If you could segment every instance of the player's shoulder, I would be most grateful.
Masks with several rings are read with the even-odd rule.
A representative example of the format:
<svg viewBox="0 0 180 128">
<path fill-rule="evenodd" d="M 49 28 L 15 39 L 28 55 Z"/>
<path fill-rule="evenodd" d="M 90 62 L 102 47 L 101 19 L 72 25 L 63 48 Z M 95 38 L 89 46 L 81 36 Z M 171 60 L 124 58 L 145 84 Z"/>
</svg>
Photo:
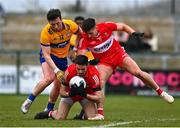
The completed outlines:
<svg viewBox="0 0 180 128">
<path fill-rule="evenodd" d="M 65 72 L 65 76 L 66 78 L 70 78 L 74 75 L 75 75 L 77 71 L 76 70 L 75 64 L 70 64 L 72 65 L 69 65 Z"/>
<path fill-rule="evenodd" d="M 88 66 L 89 72 L 89 73 L 93 75 L 94 74 L 100 75 L 99 74 L 99 73 L 96 67 L 92 65 L 90 65 Z"/>
<path fill-rule="evenodd" d="M 103 23 L 107 24 L 115 24 L 115 22 L 111 21 L 107 21 Z"/>
<path fill-rule="evenodd" d="M 87 35 L 84 31 L 82 34 L 81 32 L 81 37 L 84 38 L 88 38 L 88 33 Z"/>
<path fill-rule="evenodd" d="M 74 64 L 70 64 L 72 65 L 69 65 L 67 69 L 68 69 L 69 72 L 74 72 L 76 69 L 76 65 Z"/>
<path fill-rule="evenodd" d="M 53 30 L 51 29 L 50 24 L 47 24 L 42 28 L 41 33 L 52 34 L 53 34 Z"/>
<path fill-rule="evenodd" d="M 97 26 L 98 30 L 102 31 L 103 30 L 107 28 L 107 24 L 104 22 L 100 22 L 102 23 L 98 23 Z"/>
<path fill-rule="evenodd" d="M 97 26 L 101 27 L 106 26 L 108 26 L 110 24 L 115 24 L 115 22 L 107 21 L 106 22 L 102 22 L 97 24 Z"/>
<path fill-rule="evenodd" d="M 101 22 L 96 25 L 99 27 L 106 25 L 105 24 L 105 22 Z"/>
<path fill-rule="evenodd" d="M 71 24 L 75 24 L 75 22 L 73 20 L 69 19 L 62 19 L 62 21 L 63 23 L 71 25 Z"/>
</svg>

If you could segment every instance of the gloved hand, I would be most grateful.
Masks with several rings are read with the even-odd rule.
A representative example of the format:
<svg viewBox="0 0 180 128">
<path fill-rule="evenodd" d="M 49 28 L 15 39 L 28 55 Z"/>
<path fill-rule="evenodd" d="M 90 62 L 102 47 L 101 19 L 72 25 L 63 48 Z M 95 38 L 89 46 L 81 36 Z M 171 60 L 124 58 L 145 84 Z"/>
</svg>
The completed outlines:
<svg viewBox="0 0 180 128">
<path fill-rule="evenodd" d="M 87 97 L 87 93 L 86 93 L 85 89 L 81 89 L 83 90 L 79 90 L 78 94 L 82 97 Z"/>
<path fill-rule="evenodd" d="M 87 97 L 87 94 L 85 90 L 84 85 L 80 85 L 78 88 L 78 94 L 83 97 Z"/>
<path fill-rule="evenodd" d="M 138 41 L 136 42 L 141 42 L 144 35 L 144 33 L 136 32 L 134 32 L 130 35 L 129 40 Z"/>
<path fill-rule="evenodd" d="M 57 67 L 54 71 L 56 75 L 57 79 L 58 79 L 62 82 L 64 82 L 65 81 L 64 76 L 64 72 L 60 70 L 59 70 Z"/>
<path fill-rule="evenodd" d="M 77 85 L 71 85 L 71 88 L 69 94 L 70 97 L 76 96 L 78 94 L 78 90 Z"/>
<path fill-rule="evenodd" d="M 99 61 L 98 59 L 93 59 L 87 62 L 91 65 L 96 65 L 100 62 Z"/>
<path fill-rule="evenodd" d="M 142 38 L 144 35 L 144 33 L 140 32 L 133 32 L 132 35 L 134 37 Z"/>
</svg>

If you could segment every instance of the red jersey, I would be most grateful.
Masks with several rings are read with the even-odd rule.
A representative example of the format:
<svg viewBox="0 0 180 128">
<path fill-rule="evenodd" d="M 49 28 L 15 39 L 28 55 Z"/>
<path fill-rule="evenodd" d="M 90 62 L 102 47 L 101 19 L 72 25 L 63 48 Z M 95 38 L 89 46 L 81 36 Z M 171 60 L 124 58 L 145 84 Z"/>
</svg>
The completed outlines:
<svg viewBox="0 0 180 128">
<path fill-rule="evenodd" d="M 84 77 L 83 77 L 86 82 L 86 87 L 87 85 L 86 92 L 86 93 L 91 94 L 99 88 L 100 88 L 100 82 L 99 73 L 95 67 L 90 65 L 87 67 L 87 71 Z M 76 64 L 73 64 L 69 66 L 65 72 L 65 75 L 66 83 L 69 83 L 70 79 L 75 76 L 77 76 L 77 73 Z M 67 92 L 69 89 L 69 84 L 68 87 Z"/>
<path fill-rule="evenodd" d="M 94 57 L 99 59 L 110 56 L 111 54 L 111 56 L 123 50 L 125 50 L 120 46 L 119 42 L 114 39 L 113 35 L 113 31 L 116 31 L 117 29 L 117 25 L 115 23 L 111 22 L 106 22 L 108 23 L 100 23 L 96 25 L 96 26 L 98 33 L 97 37 L 93 38 L 89 38 L 87 34 L 85 32 L 82 36 L 82 38 L 79 44 L 79 49 L 82 50 L 89 48 L 91 52 L 92 52 Z"/>
</svg>

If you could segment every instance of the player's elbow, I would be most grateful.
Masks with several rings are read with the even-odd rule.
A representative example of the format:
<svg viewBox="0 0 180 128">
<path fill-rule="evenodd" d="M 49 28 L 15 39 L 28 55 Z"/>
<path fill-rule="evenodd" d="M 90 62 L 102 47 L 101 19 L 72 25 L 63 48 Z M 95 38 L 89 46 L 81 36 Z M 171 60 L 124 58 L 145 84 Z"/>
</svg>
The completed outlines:
<svg viewBox="0 0 180 128">
<path fill-rule="evenodd" d="M 116 23 L 117 27 L 117 30 L 122 31 L 124 30 L 125 26 L 125 24 L 123 23 Z"/>
</svg>

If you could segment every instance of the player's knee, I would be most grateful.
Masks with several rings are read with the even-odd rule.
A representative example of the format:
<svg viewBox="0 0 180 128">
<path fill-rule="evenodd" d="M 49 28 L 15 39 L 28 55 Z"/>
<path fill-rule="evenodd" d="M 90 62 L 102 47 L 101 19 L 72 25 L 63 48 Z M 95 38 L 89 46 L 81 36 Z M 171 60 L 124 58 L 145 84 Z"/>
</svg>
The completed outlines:
<svg viewBox="0 0 180 128">
<path fill-rule="evenodd" d="M 56 110 L 54 112 L 54 116 L 53 117 L 57 120 L 62 120 L 66 119 L 65 114 L 62 112 L 60 112 Z"/>
<path fill-rule="evenodd" d="M 58 115 L 54 118 L 57 120 L 65 120 L 65 117 L 64 116 L 60 116 Z"/>
<path fill-rule="evenodd" d="M 139 78 L 141 77 L 143 73 L 142 70 L 137 70 L 133 72 L 133 75 Z"/>
<path fill-rule="evenodd" d="M 53 82 L 54 81 L 54 77 L 50 76 L 47 77 L 46 78 L 45 76 L 44 81 L 49 84 Z"/>
</svg>

